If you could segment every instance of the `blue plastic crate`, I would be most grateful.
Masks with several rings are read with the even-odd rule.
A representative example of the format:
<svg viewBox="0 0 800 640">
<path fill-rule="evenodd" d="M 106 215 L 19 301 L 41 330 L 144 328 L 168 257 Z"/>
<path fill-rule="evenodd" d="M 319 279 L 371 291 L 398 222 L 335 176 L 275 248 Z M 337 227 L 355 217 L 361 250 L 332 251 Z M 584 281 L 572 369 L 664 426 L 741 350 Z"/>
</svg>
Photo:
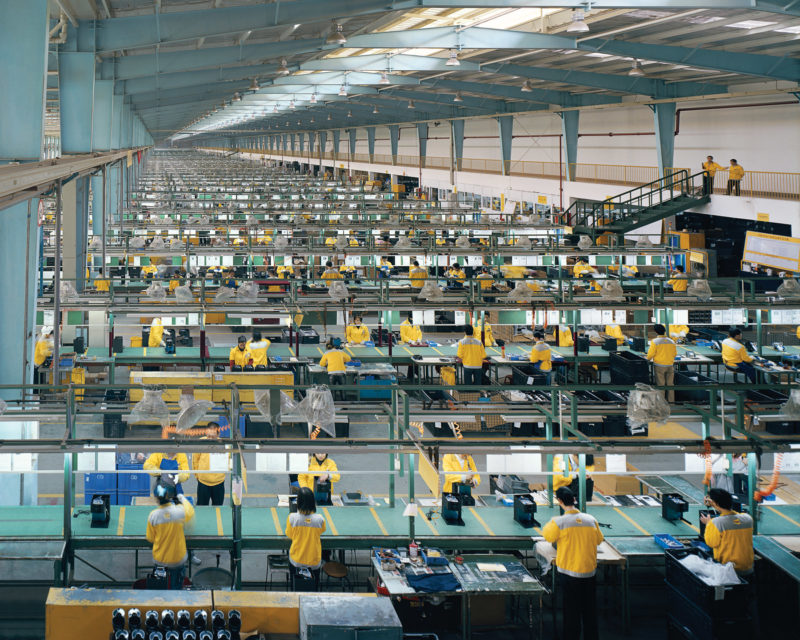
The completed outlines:
<svg viewBox="0 0 800 640">
<path fill-rule="evenodd" d="M 374 389 L 359 390 L 359 398 L 363 400 L 366 399 L 372 399 L 391 400 L 391 390 L 387 389 L 386 391 Z M 395 384 L 396 380 L 394 376 L 387 378 L 377 378 L 374 376 L 365 376 L 360 380 L 359 384 L 368 386 L 379 385 L 385 385 L 387 386 Z"/>
<path fill-rule="evenodd" d="M 116 493 L 117 489 L 117 476 L 113 473 L 86 473 L 84 476 L 84 493 Z"/>
<path fill-rule="evenodd" d="M 220 428 L 219 435 L 222 438 L 230 438 L 231 436 L 229 424 L 227 417 L 221 415 L 216 421 Z M 239 420 L 239 430 L 242 437 L 246 437 L 246 418 L 244 415 L 240 415 Z"/>
<path fill-rule="evenodd" d="M 149 493 L 151 484 L 151 477 L 149 473 L 144 472 L 140 473 L 126 473 L 118 474 L 118 483 L 117 488 L 118 492 L 131 492 L 140 495 L 144 493 L 145 496 Z"/>
</svg>

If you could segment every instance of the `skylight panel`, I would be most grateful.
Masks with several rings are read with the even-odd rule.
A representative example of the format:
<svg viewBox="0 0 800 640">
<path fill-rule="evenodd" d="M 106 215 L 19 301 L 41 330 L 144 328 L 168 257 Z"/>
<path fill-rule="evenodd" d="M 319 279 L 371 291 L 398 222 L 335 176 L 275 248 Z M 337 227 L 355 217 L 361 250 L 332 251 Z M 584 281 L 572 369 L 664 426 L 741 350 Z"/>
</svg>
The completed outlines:
<svg viewBox="0 0 800 640">
<path fill-rule="evenodd" d="M 746 20 L 724 26 L 731 28 L 748 29 L 753 29 L 772 25 L 777 24 L 776 22 L 753 20 Z"/>
</svg>

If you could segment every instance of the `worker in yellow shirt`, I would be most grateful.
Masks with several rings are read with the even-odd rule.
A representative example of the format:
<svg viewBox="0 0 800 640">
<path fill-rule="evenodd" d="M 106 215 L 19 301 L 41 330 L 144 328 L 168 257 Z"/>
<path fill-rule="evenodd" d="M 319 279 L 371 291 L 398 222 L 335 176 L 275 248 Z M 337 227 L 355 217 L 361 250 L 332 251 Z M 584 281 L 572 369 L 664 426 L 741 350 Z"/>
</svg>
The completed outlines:
<svg viewBox="0 0 800 640">
<path fill-rule="evenodd" d="M 688 285 L 688 280 L 685 274 L 685 270 L 683 266 L 677 265 L 674 270 L 671 278 L 666 283 L 672 287 L 673 292 L 686 292 Z"/>
<path fill-rule="evenodd" d="M 727 184 L 726 194 L 730 196 L 734 190 L 736 196 L 740 196 L 741 181 L 744 176 L 745 172 L 742 166 L 738 164 L 737 159 L 731 159 L 728 169 L 729 173 L 729 178 Z"/>
<path fill-rule="evenodd" d="M 627 340 L 627 336 L 622 332 L 620 325 L 615 323 L 605 324 L 605 335 L 612 338 L 616 338 L 618 346 L 621 346 Z"/>
<path fill-rule="evenodd" d="M 585 258 L 579 258 L 573 266 L 573 277 L 576 278 L 589 277 L 593 277 L 597 272 L 595 268 L 589 264 Z"/>
<path fill-rule="evenodd" d="M 160 506 L 149 513 L 146 530 L 146 538 L 153 546 L 152 554 L 154 563 L 167 569 L 168 589 L 173 590 L 183 589 L 185 566 L 188 556 L 184 531 L 185 524 L 194 518 L 194 507 L 184 495 L 177 493 L 174 484 L 158 482 L 153 493 Z"/>
<path fill-rule="evenodd" d="M 674 385 L 674 364 L 677 353 L 676 343 L 671 338 L 666 336 L 666 330 L 663 325 L 657 324 L 654 329 L 656 336 L 650 343 L 646 358 L 653 363 L 653 367 L 655 382 L 656 386 L 666 386 L 670 387 Z M 674 390 L 665 391 L 665 398 L 670 402 L 674 402 L 675 398 Z"/>
<path fill-rule="evenodd" d="M 479 318 L 479 314 L 475 313 L 474 316 L 473 330 L 474 334 L 479 340 L 483 338 L 482 343 L 486 346 L 496 346 L 496 345 L 493 335 L 492 328 L 488 321 L 481 321 Z"/>
<path fill-rule="evenodd" d="M 158 272 L 158 268 L 154 264 L 150 264 L 141 267 L 141 274 L 144 279 L 151 279 L 155 277 Z"/>
<path fill-rule="evenodd" d="M 755 383 L 756 379 L 755 370 L 752 364 L 753 359 L 748 353 L 744 345 L 740 342 L 741 336 L 741 330 L 734 328 L 729 331 L 729 337 L 722 342 L 722 359 L 724 364 L 728 369 L 743 373 L 745 374 L 751 383 Z"/>
<path fill-rule="evenodd" d="M 557 345 L 563 347 L 567 347 L 574 346 L 574 340 L 573 335 L 571 330 L 568 326 L 564 325 L 559 325 L 558 330 L 558 340 Z"/>
<path fill-rule="evenodd" d="M 339 271 L 334 268 L 332 261 L 328 260 L 326 263 L 326 268 L 320 277 L 325 280 L 343 279 L 343 276 Z"/>
<path fill-rule="evenodd" d="M 345 338 L 347 344 L 354 345 L 360 345 L 370 340 L 370 333 L 368 328 L 362 324 L 362 318 L 359 314 L 353 317 L 353 323 L 346 327 Z"/>
<path fill-rule="evenodd" d="M 486 291 L 492 289 L 494 284 L 494 280 L 487 267 L 483 266 L 481 270 L 477 277 L 479 281 L 479 286 L 482 291 Z"/>
<path fill-rule="evenodd" d="M 402 343 L 417 343 L 422 341 L 422 332 L 420 327 L 414 324 L 412 314 L 409 313 L 406 319 L 401 323 L 400 330 L 400 338 Z"/>
<path fill-rule="evenodd" d="M 252 357 L 254 369 L 258 371 L 266 370 L 268 365 L 268 350 L 271 345 L 271 341 L 262 337 L 261 331 L 255 329 L 252 339 L 246 343 L 246 350 L 250 351 Z"/>
<path fill-rule="evenodd" d="M 738 513 L 733 510 L 733 497 L 724 489 L 710 489 L 706 498 L 706 503 L 720 514 L 716 518 L 706 515 L 700 516 L 700 522 L 706 526 L 704 537 L 706 544 L 714 550 L 714 559 L 721 564 L 733 563 L 733 567 L 739 575 L 750 575 L 753 571 L 753 518 L 745 513 Z"/>
<path fill-rule="evenodd" d="M 285 530 L 287 536 L 291 541 L 289 552 L 290 587 L 293 592 L 307 585 L 310 590 L 318 590 L 322 555 L 321 536 L 326 530 L 326 522 L 324 517 L 316 513 L 316 503 L 313 491 L 307 487 L 301 487 L 297 497 L 297 512 L 288 514 Z"/>
<path fill-rule="evenodd" d="M 415 288 L 421 289 L 424 285 L 427 278 L 427 270 L 421 267 L 418 261 L 414 259 L 412 266 L 409 270 L 409 278 L 411 282 L 411 286 Z"/>
<path fill-rule="evenodd" d="M 175 487 L 178 494 L 183 494 L 182 482 L 187 481 L 190 476 L 189 472 L 190 470 L 187 456 L 183 453 L 153 453 L 147 458 L 143 464 L 143 469 L 152 472 L 151 475 L 155 476 L 158 481 L 162 480 L 161 476 L 165 474 Z"/>
<path fill-rule="evenodd" d="M 515 285 L 515 280 L 519 280 L 524 278 L 529 274 L 529 270 L 526 266 L 509 264 L 500 266 L 500 271 L 504 278 L 508 280 L 507 285 L 513 288 Z"/>
<path fill-rule="evenodd" d="M 551 381 L 552 363 L 552 356 L 550 346 L 544 341 L 544 334 L 540 331 L 535 331 L 534 336 L 535 343 L 533 346 L 529 356 L 529 361 L 533 364 L 533 368 L 545 376 L 545 383 L 549 385 Z"/>
<path fill-rule="evenodd" d="M 800 327 L 799 325 L 796 329 L 796 336 L 799 340 L 800 338 Z"/>
<path fill-rule="evenodd" d="M 346 363 L 350 361 L 351 357 L 341 349 L 341 342 L 339 338 L 335 338 L 328 343 L 326 351 L 320 360 L 319 365 L 326 368 L 328 375 L 330 386 L 337 386 L 344 385 L 346 381 Z M 343 393 L 334 391 L 334 396 L 343 396 Z"/>
<path fill-rule="evenodd" d="M 98 276 L 94 282 L 95 290 L 99 292 L 108 292 L 110 289 L 110 280 L 104 276 Z"/>
<path fill-rule="evenodd" d="M 483 343 L 473 335 L 474 331 L 472 326 L 468 325 L 465 328 L 465 337 L 459 341 L 457 351 L 457 358 L 462 364 L 465 385 L 481 385 L 483 377 L 483 362 L 486 357 L 486 353 Z"/>
<path fill-rule="evenodd" d="M 231 348 L 229 355 L 230 371 L 244 371 L 245 367 L 252 366 L 253 364 L 253 356 L 251 352 L 247 347 L 247 338 L 244 336 L 239 336 L 237 343 L 237 346 Z"/>
<path fill-rule="evenodd" d="M 346 280 L 350 280 L 355 276 L 356 272 L 356 267 L 352 265 L 341 264 L 339 268 L 339 272 Z"/>
<path fill-rule="evenodd" d="M 152 348 L 165 346 L 165 342 L 163 338 L 164 329 L 161 318 L 154 318 L 152 321 L 148 339 L 148 347 Z"/>
<path fill-rule="evenodd" d="M 41 384 L 46 384 L 49 372 L 52 365 L 52 358 L 54 346 L 53 339 L 53 328 L 49 326 L 43 326 L 41 330 L 40 338 L 36 341 L 34 353 L 34 364 L 36 368 L 37 376 L 37 382 Z"/>
<path fill-rule="evenodd" d="M 467 484 L 474 488 L 480 485 L 481 478 L 477 471 L 473 457 L 468 454 L 456 454 L 448 453 L 443 456 L 442 463 L 443 471 L 448 472 L 445 476 L 443 490 L 444 493 L 453 493 L 453 483 Z"/>
<path fill-rule="evenodd" d="M 298 475 L 298 482 L 300 487 L 306 487 L 316 492 L 316 487 L 317 483 L 331 482 L 331 493 L 333 493 L 333 485 L 340 480 L 340 476 L 337 464 L 329 457 L 327 453 L 315 453 L 309 457 L 308 473 L 302 473 Z"/>
<path fill-rule="evenodd" d="M 542 533 L 546 541 L 556 546 L 556 566 L 563 598 L 562 611 L 562 639 L 567 640 L 578 640 L 582 636 L 584 640 L 598 640 L 595 575 L 597 564 L 597 548 L 604 540 L 597 521 L 593 516 L 579 511 L 575 505 L 576 499 L 574 493 L 566 487 L 561 487 L 556 492 L 556 500 L 563 511 L 563 515 L 553 517 L 543 528 Z"/>
<path fill-rule="evenodd" d="M 278 265 L 276 268 L 276 273 L 278 278 L 287 279 L 291 278 L 294 274 L 294 270 L 293 266 L 289 265 Z"/>
<path fill-rule="evenodd" d="M 391 271 L 394 266 L 389 260 L 389 256 L 382 256 L 379 260 L 377 277 L 381 279 L 387 279 L 391 276 Z"/>
<path fill-rule="evenodd" d="M 670 338 L 677 342 L 684 342 L 688 336 L 689 330 L 688 326 L 683 324 L 670 324 L 668 327 L 668 333 Z"/>
<path fill-rule="evenodd" d="M 192 453 L 192 469 L 196 472 L 207 472 L 205 473 L 194 473 L 197 480 L 197 491 L 196 506 L 202 506 L 212 505 L 217 506 L 224 504 L 225 490 L 225 476 L 230 467 L 230 456 L 226 453 Z M 218 427 L 217 423 L 209 423 L 208 427 Z"/>
<path fill-rule="evenodd" d="M 557 454 L 553 456 L 553 489 L 555 491 L 562 487 L 569 487 L 573 481 L 577 479 L 577 473 L 578 465 L 569 454 Z"/>
<path fill-rule="evenodd" d="M 466 279 L 466 275 L 459 262 L 455 262 L 448 270 L 446 276 L 448 280 L 448 285 L 457 288 L 462 288 Z"/>
<path fill-rule="evenodd" d="M 714 161 L 713 156 L 708 155 L 705 162 L 702 163 L 702 167 L 704 171 L 703 180 L 703 191 L 704 195 L 711 195 L 713 192 L 714 181 L 717 170 L 723 170 L 723 167 L 718 164 Z"/>
</svg>

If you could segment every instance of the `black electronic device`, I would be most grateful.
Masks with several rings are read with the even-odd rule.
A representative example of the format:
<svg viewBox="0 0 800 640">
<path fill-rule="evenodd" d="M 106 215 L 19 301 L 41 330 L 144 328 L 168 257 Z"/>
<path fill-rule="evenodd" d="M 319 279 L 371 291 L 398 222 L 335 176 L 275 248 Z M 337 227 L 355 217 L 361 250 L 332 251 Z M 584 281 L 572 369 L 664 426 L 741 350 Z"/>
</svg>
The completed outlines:
<svg viewBox="0 0 800 640">
<path fill-rule="evenodd" d="M 161 618 L 161 623 L 162 627 L 165 631 L 170 630 L 174 628 L 176 623 L 175 616 L 174 612 L 170 609 L 166 609 L 162 611 Z"/>
<path fill-rule="evenodd" d="M 164 640 L 163 634 L 159 631 L 157 630 L 153 630 L 148 633 L 148 640 Z"/>
<path fill-rule="evenodd" d="M 699 525 L 699 538 L 703 541 L 706 525 L 706 524 L 702 522 L 702 516 L 708 516 L 712 518 L 716 517 L 720 514 L 718 512 L 712 509 L 702 509 L 698 511 Z"/>
<path fill-rule="evenodd" d="M 641 337 L 633 337 L 631 340 L 631 350 L 639 352 L 643 352 L 647 351 L 647 344 L 645 338 Z"/>
<path fill-rule="evenodd" d="M 317 505 L 328 506 L 332 505 L 331 498 L 331 493 L 332 489 L 330 481 L 321 482 L 315 479 L 315 485 L 314 492 L 315 500 Z"/>
<path fill-rule="evenodd" d="M 208 613 L 204 610 L 195 610 L 193 617 L 193 625 L 196 631 L 200 631 L 205 630 L 208 625 Z"/>
<path fill-rule="evenodd" d="M 130 640 L 129 632 L 124 629 L 119 629 L 113 632 L 113 640 Z"/>
<path fill-rule="evenodd" d="M 590 349 L 590 338 L 583 336 L 579 336 L 576 340 L 576 344 L 578 353 L 589 353 Z"/>
<path fill-rule="evenodd" d="M 110 521 L 110 494 L 94 494 L 90 502 L 91 528 L 107 528 Z"/>
<path fill-rule="evenodd" d="M 441 511 L 442 519 L 449 525 L 466 526 L 461 516 L 462 512 L 462 504 L 460 496 L 455 493 L 442 493 Z"/>
<path fill-rule="evenodd" d="M 133 608 L 128 611 L 127 617 L 128 619 L 128 628 L 132 630 L 136 628 L 141 627 L 142 621 L 140 610 L 137 608 Z"/>
<path fill-rule="evenodd" d="M 124 341 L 122 336 L 115 336 L 113 340 L 112 346 L 112 350 L 114 354 L 122 353 L 124 349 Z"/>
<path fill-rule="evenodd" d="M 165 632 L 165 640 L 180 640 L 180 634 L 177 630 L 173 629 L 170 630 Z"/>
<path fill-rule="evenodd" d="M 232 640 L 231 634 L 229 630 L 221 629 L 217 631 L 216 636 L 216 640 Z"/>
<path fill-rule="evenodd" d="M 165 341 L 165 354 L 175 354 L 176 350 L 175 340 L 172 338 L 167 338 Z"/>
<path fill-rule="evenodd" d="M 604 351 L 611 352 L 616 352 L 618 347 L 617 338 L 605 338 L 603 343 L 601 347 Z"/>
<path fill-rule="evenodd" d="M 462 506 L 475 506 L 475 500 L 472 495 L 472 485 L 467 483 L 461 483 L 453 482 L 451 491 L 460 497 Z"/>
<path fill-rule="evenodd" d="M 514 495 L 513 510 L 514 520 L 522 526 L 526 528 L 531 528 L 535 526 L 540 526 L 540 523 L 534 518 L 537 511 L 537 507 L 533 494 L 520 494 Z"/>
<path fill-rule="evenodd" d="M 176 627 L 182 630 L 190 628 L 191 624 L 191 616 L 189 611 L 184 609 L 185 610 L 179 610 L 176 615 Z"/>
<path fill-rule="evenodd" d="M 150 610 L 146 612 L 145 621 L 145 625 L 148 631 L 157 630 L 159 626 L 159 613 L 154 610 Z"/>
<path fill-rule="evenodd" d="M 212 632 L 207 630 L 201 631 L 198 637 L 198 640 L 213 640 L 213 636 L 214 637 Z"/>
<path fill-rule="evenodd" d="M 156 566 L 153 571 L 146 576 L 146 588 L 149 590 L 167 590 L 169 587 L 169 580 L 166 569 L 165 567 Z M 150 623 L 149 617 L 152 612 L 158 615 L 157 612 L 148 611 L 147 617 L 148 628 L 150 628 L 149 621 Z M 158 625 L 158 621 L 156 617 L 156 626 Z"/>
<path fill-rule="evenodd" d="M 182 632 L 181 640 L 197 640 L 197 633 L 193 630 L 187 629 Z"/>
<path fill-rule="evenodd" d="M 240 632 L 242 624 L 241 617 L 241 613 L 237 610 L 229 610 L 228 617 L 228 627 L 229 631 L 236 633 Z"/>
<path fill-rule="evenodd" d="M 212 628 L 215 632 L 225 628 L 225 615 L 223 611 L 219 610 L 213 610 L 211 614 L 211 622 Z"/>
<path fill-rule="evenodd" d="M 688 523 L 682 515 L 688 511 L 689 506 L 687 501 L 678 494 L 662 494 L 662 518 L 670 522 L 674 523 L 682 520 Z"/>
<path fill-rule="evenodd" d="M 85 341 L 82 336 L 76 336 L 73 341 L 73 349 L 76 354 L 80 355 L 84 354 L 86 350 Z"/>
<path fill-rule="evenodd" d="M 146 640 L 146 634 L 145 629 L 137 628 L 130 630 L 130 640 Z"/>
<path fill-rule="evenodd" d="M 508 475 L 501 474 L 496 476 L 490 475 L 490 493 L 494 494 L 497 489 L 502 493 L 508 494 L 527 493 L 530 489 L 529 484 L 517 475 L 510 474 Z"/>
<path fill-rule="evenodd" d="M 112 630 L 124 629 L 126 622 L 125 611 L 121 608 L 116 608 L 112 613 Z"/>
</svg>

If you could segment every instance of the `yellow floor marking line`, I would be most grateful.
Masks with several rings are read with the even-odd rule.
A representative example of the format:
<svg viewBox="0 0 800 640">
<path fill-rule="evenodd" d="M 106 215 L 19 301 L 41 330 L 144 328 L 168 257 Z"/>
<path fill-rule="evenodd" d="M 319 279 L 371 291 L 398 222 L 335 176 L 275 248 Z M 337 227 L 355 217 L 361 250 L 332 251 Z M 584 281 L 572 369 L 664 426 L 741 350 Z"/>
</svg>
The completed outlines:
<svg viewBox="0 0 800 640">
<path fill-rule="evenodd" d="M 800 527 L 800 523 L 786 515 L 777 510 L 773 507 L 767 505 L 766 508 L 775 513 L 781 517 L 799 527 Z"/>
<path fill-rule="evenodd" d="M 440 534 L 425 515 L 421 509 L 418 513 L 422 520 L 429 528 L 433 535 L 437 536 Z"/>
<path fill-rule="evenodd" d="M 388 536 L 387 531 L 375 510 L 375 507 L 370 507 L 370 511 L 377 523 L 381 532 L 384 536 Z"/>
<path fill-rule="evenodd" d="M 119 509 L 117 532 L 116 535 L 121 536 L 123 535 L 125 518 L 126 511 L 126 507 L 124 506 Z"/>
<path fill-rule="evenodd" d="M 147 355 L 147 347 L 144 347 L 143 350 L 143 356 L 146 357 Z"/>
<path fill-rule="evenodd" d="M 218 536 L 222 537 L 224 534 L 221 511 L 219 507 L 215 507 L 216 512 L 217 532 Z"/>
<path fill-rule="evenodd" d="M 469 507 L 471 512 L 477 520 L 484 528 L 490 536 L 495 536 L 494 532 L 490 528 L 481 517 L 475 509 L 474 507 Z"/>
<path fill-rule="evenodd" d="M 409 354 L 413 356 L 414 355 L 412 351 L 410 351 L 407 347 L 403 347 L 404 350 Z"/>
<path fill-rule="evenodd" d="M 637 523 L 620 509 L 615 507 L 614 511 L 618 513 L 626 520 L 630 523 L 637 529 L 644 534 L 651 537 L 651 534 Z"/>
<path fill-rule="evenodd" d="M 279 521 L 279 518 L 275 507 L 271 507 L 270 510 L 272 515 L 273 523 L 275 527 L 278 536 L 283 536 L 283 531 Z"/>
<path fill-rule="evenodd" d="M 351 357 L 355 357 L 355 355 L 348 346 L 347 348 L 346 346 L 346 350 Z"/>
<path fill-rule="evenodd" d="M 325 508 L 324 506 L 323 511 L 328 522 L 332 535 L 337 536 L 339 535 L 335 525 L 331 516 L 326 506 Z"/>
<path fill-rule="evenodd" d="M 324 355 L 324 353 L 321 348 L 321 347 L 318 346 L 317 348 L 320 354 L 320 355 Z"/>
<path fill-rule="evenodd" d="M 432 347 L 434 351 L 440 355 L 444 355 L 438 348 L 434 347 Z"/>
</svg>

